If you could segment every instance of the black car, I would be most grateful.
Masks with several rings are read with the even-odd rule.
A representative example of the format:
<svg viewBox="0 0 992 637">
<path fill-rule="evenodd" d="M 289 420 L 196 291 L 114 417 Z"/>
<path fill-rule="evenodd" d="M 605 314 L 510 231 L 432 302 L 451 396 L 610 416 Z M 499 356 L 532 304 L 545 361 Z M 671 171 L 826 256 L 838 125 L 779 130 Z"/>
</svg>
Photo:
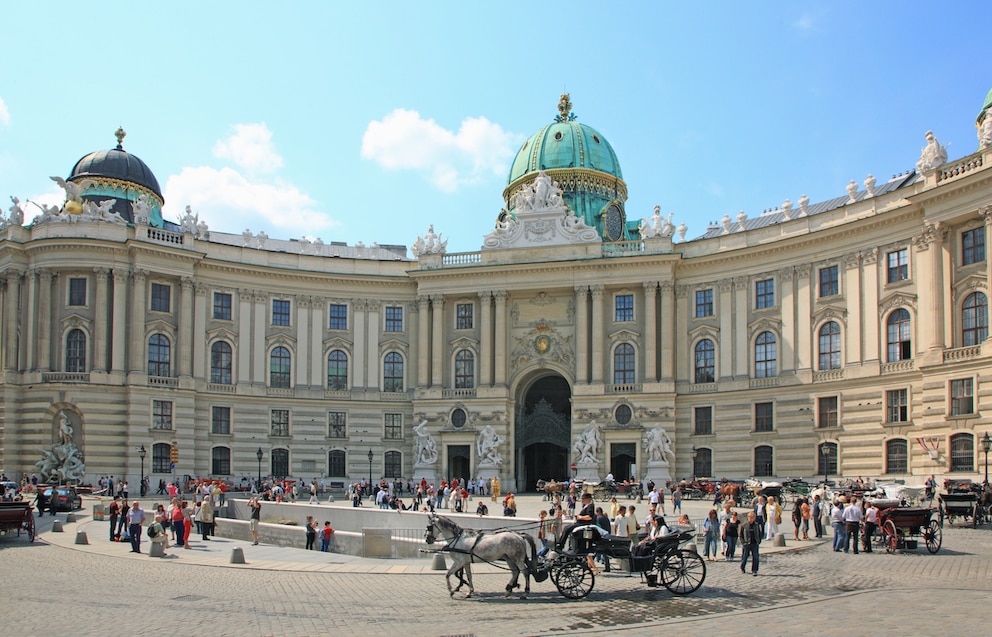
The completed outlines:
<svg viewBox="0 0 992 637">
<path fill-rule="evenodd" d="M 73 487 L 56 487 L 57 497 L 54 507 L 55 511 L 73 511 L 82 508 L 82 498 Z M 46 487 L 44 493 L 47 502 L 51 502 L 52 492 L 52 487 Z"/>
</svg>

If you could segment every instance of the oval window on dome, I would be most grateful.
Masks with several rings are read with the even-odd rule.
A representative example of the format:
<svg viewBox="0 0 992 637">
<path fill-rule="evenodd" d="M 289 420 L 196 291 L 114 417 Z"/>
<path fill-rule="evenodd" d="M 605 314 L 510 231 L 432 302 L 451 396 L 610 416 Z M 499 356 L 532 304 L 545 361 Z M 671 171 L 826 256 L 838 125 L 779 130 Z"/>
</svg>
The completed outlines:
<svg viewBox="0 0 992 637">
<path fill-rule="evenodd" d="M 622 213 L 616 205 L 610 205 L 605 212 L 603 222 L 603 227 L 605 238 L 610 241 L 616 241 L 622 238 L 624 221 Z"/>
<path fill-rule="evenodd" d="M 554 138 L 557 141 L 561 141 L 561 140 L 563 137 L 562 133 L 559 131 L 555 133 Z"/>
<path fill-rule="evenodd" d="M 598 144 L 600 143 L 600 139 L 599 138 L 597 135 L 593 135 L 593 140 Z"/>
</svg>

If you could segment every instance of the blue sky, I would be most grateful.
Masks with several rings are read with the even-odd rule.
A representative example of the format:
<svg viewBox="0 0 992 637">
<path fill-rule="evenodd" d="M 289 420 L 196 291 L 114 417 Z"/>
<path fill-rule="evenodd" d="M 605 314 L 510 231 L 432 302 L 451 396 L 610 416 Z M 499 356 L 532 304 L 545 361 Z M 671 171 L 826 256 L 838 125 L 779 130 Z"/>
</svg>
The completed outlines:
<svg viewBox="0 0 992 637">
<path fill-rule="evenodd" d="M 987 20 L 979 4 L 812 2 L 611 3 L 574 1 L 569 3 L 197 2 L 4 3 L 0 56 L 0 196 L 54 202 L 60 196 L 49 175 L 66 176 L 82 155 L 112 146 L 118 124 L 129 133 L 123 146 L 151 166 L 166 194 L 165 217 L 175 220 L 188 204 L 215 230 L 239 233 L 247 227 L 276 238 L 317 237 L 330 241 L 410 245 L 432 224 L 449 239 L 448 252 L 478 250 L 501 207 L 509 164 L 523 140 L 552 120 L 560 92 L 569 91 L 578 119 L 602 132 L 619 157 L 629 192 L 627 218 L 650 217 L 655 204 L 689 226 L 689 238 L 703 234 L 708 223 L 743 209 L 751 217 L 805 193 L 814 202 L 842 195 L 846 184 L 872 174 L 881 182 L 914 166 L 930 128 L 955 159 L 977 150 L 974 120 L 992 83 L 985 48 Z"/>
</svg>

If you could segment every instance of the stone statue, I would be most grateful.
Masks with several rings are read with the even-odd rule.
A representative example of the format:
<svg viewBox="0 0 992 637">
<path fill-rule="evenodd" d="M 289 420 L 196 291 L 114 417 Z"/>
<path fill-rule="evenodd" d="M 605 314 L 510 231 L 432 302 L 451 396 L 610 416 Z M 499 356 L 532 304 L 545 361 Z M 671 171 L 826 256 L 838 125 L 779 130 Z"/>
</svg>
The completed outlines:
<svg viewBox="0 0 992 637">
<path fill-rule="evenodd" d="M 253 242 L 254 236 L 250 229 L 245 229 L 242 234 L 243 240 L 243 246 L 247 247 Z"/>
<path fill-rule="evenodd" d="M 499 466 L 504 462 L 498 450 L 500 445 L 504 440 L 503 437 L 498 434 L 492 425 L 487 425 L 478 434 L 476 443 L 478 460 L 480 466 Z"/>
<path fill-rule="evenodd" d="M 805 194 L 803 194 L 798 201 L 800 208 L 801 215 L 799 216 L 804 216 L 808 215 L 809 197 Z"/>
<path fill-rule="evenodd" d="M 134 223 L 140 225 L 148 225 L 150 219 L 152 208 L 147 194 L 141 194 L 136 201 L 132 203 L 132 215 Z"/>
<path fill-rule="evenodd" d="M 263 231 L 259 231 L 259 232 L 255 237 L 255 247 L 259 249 L 263 248 L 268 239 L 268 235 Z"/>
<path fill-rule="evenodd" d="M 205 240 L 209 238 L 209 231 L 208 226 L 205 221 L 200 220 L 197 225 L 196 238 Z"/>
<path fill-rule="evenodd" d="M 781 205 L 781 209 L 786 219 L 791 219 L 793 204 L 790 199 L 787 198 Z"/>
<path fill-rule="evenodd" d="M 85 472 L 85 465 L 80 451 L 73 441 L 73 428 L 66 410 L 61 410 L 59 417 L 57 440 L 50 450 L 41 450 L 42 460 L 36 463 L 45 481 L 52 482 L 66 482 L 83 480 Z"/>
<path fill-rule="evenodd" d="M 579 436 L 573 446 L 573 459 L 576 464 L 594 464 L 598 462 L 597 458 L 602 442 L 600 434 L 600 430 L 595 421 L 591 421 Z"/>
<path fill-rule="evenodd" d="M 729 214 L 725 214 L 721 220 L 721 224 L 723 229 L 723 234 L 729 234 L 731 231 L 732 220 Z"/>
<path fill-rule="evenodd" d="M 199 217 L 198 212 L 195 216 L 192 212 L 191 206 L 187 205 L 185 208 L 185 214 L 180 219 L 180 225 L 183 233 L 195 234 L 197 225 L 199 221 Z"/>
<path fill-rule="evenodd" d="M 672 237 L 675 232 L 675 227 L 672 221 L 674 215 L 674 211 L 670 211 L 669 215 L 665 221 L 661 230 L 661 236 L 668 238 Z"/>
<path fill-rule="evenodd" d="M 9 209 L 9 216 L 3 225 L 18 226 L 23 225 L 24 217 L 23 209 L 20 205 L 20 201 L 17 197 L 11 196 L 12 205 Z"/>
<path fill-rule="evenodd" d="M 747 214 L 743 210 L 738 213 L 736 218 L 738 225 L 738 231 L 745 231 L 745 222 L 747 219 Z"/>
<path fill-rule="evenodd" d="M 875 197 L 875 188 L 876 180 L 870 173 L 865 180 L 864 183 L 867 193 L 869 197 Z"/>
<path fill-rule="evenodd" d="M 681 223 L 678 227 L 678 231 L 679 237 L 680 242 L 684 242 L 688 229 L 687 225 L 685 223 Z"/>
<path fill-rule="evenodd" d="M 82 192 L 84 188 L 88 187 L 93 183 L 92 180 L 84 180 L 77 183 L 65 180 L 58 176 L 51 176 L 50 179 L 58 184 L 66 192 L 66 200 L 82 204 Z"/>
<path fill-rule="evenodd" d="M 940 144 L 932 131 L 927 131 L 926 136 L 927 143 L 921 150 L 921 156 L 916 164 L 917 172 L 921 173 L 938 167 L 947 161 L 947 152 L 945 147 Z"/>
<path fill-rule="evenodd" d="M 442 239 L 442 234 L 434 231 L 433 224 L 430 224 L 427 234 L 422 237 L 419 234 L 416 241 L 412 247 L 412 252 L 414 256 L 419 256 L 435 254 L 445 254 L 446 251 L 447 239 Z"/>
<path fill-rule="evenodd" d="M 542 169 L 532 183 L 521 188 L 513 197 L 513 206 L 517 212 L 550 209 L 559 209 L 565 207 L 559 184 L 554 182 Z"/>
<path fill-rule="evenodd" d="M 857 183 L 852 179 L 846 187 L 847 192 L 849 197 L 848 203 L 853 203 L 857 201 L 857 189 L 858 191 Z"/>
<path fill-rule="evenodd" d="M 646 432 L 643 439 L 645 451 L 647 452 L 649 460 L 655 462 L 662 462 L 666 461 L 673 464 L 675 463 L 675 455 L 672 449 L 672 442 L 665 429 L 661 425 L 651 429 Z"/>
<path fill-rule="evenodd" d="M 60 411 L 59 429 L 58 440 L 59 444 L 67 444 L 72 443 L 72 438 L 73 430 L 68 416 L 64 410 Z"/>
<path fill-rule="evenodd" d="M 984 120 L 978 129 L 979 147 L 980 149 L 984 149 L 992 145 L 992 107 L 991 107 L 987 109 L 986 108 Z"/>
<path fill-rule="evenodd" d="M 40 204 L 29 200 L 29 203 L 31 203 L 37 207 L 42 211 L 40 215 L 36 215 L 32 221 L 32 225 L 54 222 L 59 221 L 60 210 L 58 206 L 50 206 L 46 204 Z"/>
<path fill-rule="evenodd" d="M 420 424 L 416 425 L 413 430 L 417 437 L 416 442 L 416 455 L 415 464 L 420 465 L 428 465 L 436 463 L 439 457 L 436 442 L 432 435 L 426 430 L 427 420 L 423 420 Z"/>
</svg>

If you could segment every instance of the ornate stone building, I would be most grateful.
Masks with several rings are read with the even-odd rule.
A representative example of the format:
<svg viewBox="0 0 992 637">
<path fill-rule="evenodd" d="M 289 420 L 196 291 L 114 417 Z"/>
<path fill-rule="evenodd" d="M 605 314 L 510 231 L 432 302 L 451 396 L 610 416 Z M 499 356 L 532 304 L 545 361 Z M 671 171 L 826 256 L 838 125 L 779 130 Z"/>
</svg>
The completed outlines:
<svg viewBox="0 0 992 637">
<path fill-rule="evenodd" d="M 973 477 L 982 472 L 981 437 L 992 428 L 988 326 L 988 235 L 992 212 L 992 149 L 985 103 L 978 121 L 980 149 L 953 162 L 931 133 L 914 172 L 847 185 L 847 195 L 815 204 L 804 196 L 755 218 L 728 216 L 693 240 L 659 213 L 641 224 L 625 217 L 626 187 L 616 155 L 603 136 L 576 120 L 564 95 L 557 119 L 526 141 L 511 167 L 503 210 L 478 252 L 453 254 L 432 228 L 414 244 L 412 260 L 403 246 L 350 246 L 212 230 L 189 211 L 178 225 L 161 220 L 162 194 L 150 169 L 120 146 L 81 158 L 65 183 L 67 203 L 25 222 L 23 205 L 15 201 L 0 233 L 2 384 L 0 388 L 0 461 L 7 474 L 30 472 L 53 443 L 74 444 L 84 457 L 88 479 L 104 474 L 138 478 L 141 446 L 152 481 L 172 475 L 328 477 L 333 480 L 388 477 L 461 477 L 499 475 L 505 488 L 530 488 L 537 479 L 570 475 L 627 477 L 863 475 L 920 481 L 929 473 Z"/>
</svg>

